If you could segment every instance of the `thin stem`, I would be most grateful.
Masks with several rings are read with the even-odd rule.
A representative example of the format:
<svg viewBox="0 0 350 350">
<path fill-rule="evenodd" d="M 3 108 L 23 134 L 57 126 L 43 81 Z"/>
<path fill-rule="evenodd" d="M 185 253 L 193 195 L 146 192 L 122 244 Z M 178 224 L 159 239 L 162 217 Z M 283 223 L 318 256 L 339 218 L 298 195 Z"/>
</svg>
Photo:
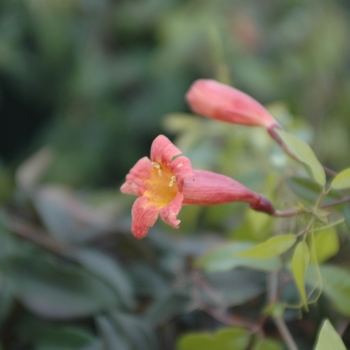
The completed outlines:
<svg viewBox="0 0 350 350">
<path fill-rule="evenodd" d="M 290 150 L 286 144 L 285 144 L 276 131 L 277 130 L 283 130 L 283 128 L 278 124 L 274 124 L 276 125 L 273 125 L 269 128 L 267 130 L 272 139 L 274 139 L 279 145 L 286 154 L 298 162 L 300 162 L 300 161 Z M 337 172 L 336 172 L 329 168 L 325 166 L 323 166 L 324 171 L 325 171 L 328 175 L 333 177 L 337 175 Z"/>
<path fill-rule="evenodd" d="M 325 172 L 330 176 L 335 177 L 337 174 L 338 173 L 329 168 L 325 166 L 323 166 Z"/>
<path fill-rule="evenodd" d="M 235 327 L 244 327 L 249 329 L 251 333 L 257 333 L 261 332 L 260 325 L 254 323 L 248 322 L 238 317 L 231 315 L 226 315 L 219 312 L 214 308 L 208 305 L 203 306 L 203 310 L 217 320 L 225 324 Z"/>
<path fill-rule="evenodd" d="M 328 203 L 321 206 L 321 208 L 325 208 L 333 206 L 340 204 L 347 203 L 345 202 L 350 202 L 350 196 L 346 196 L 348 197 L 345 197 L 341 199 L 331 202 Z"/>
<path fill-rule="evenodd" d="M 31 226 L 19 219 L 12 217 L 6 217 L 5 223 L 8 229 L 19 236 L 33 242 L 38 245 L 56 254 L 63 256 L 69 255 L 73 250 L 72 248 L 61 243 L 48 236 L 43 232 Z"/>
<path fill-rule="evenodd" d="M 278 299 L 278 271 L 272 271 L 268 276 L 268 286 L 267 295 L 269 303 L 271 304 L 275 303 Z"/>
<path fill-rule="evenodd" d="M 282 317 L 273 317 L 273 320 L 280 334 L 283 339 L 289 350 L 298 350 L 298 348 Z M 275 303 L 278 299 L 278 271 L 274 271 L 269 274 L 268 283 L 268 299 L 270 304 Z"/>
<path fill-rule="evenodd" d="M 293 209 L 282 211 L 276 210 L 274 214 L 272 215 L 275 217 L 290 217 L 299 214 L 307 212 L 309 212 L 309 208 L 305 208 L 307 209 Z M 350 202 L 350 196 L 348 196 L 341 199 L 330 202 L 326 204 L 324 204 L 319 208 L 326 208 L 334 206 L 348 202 Z"/>
<path fill-rule="evenodd" d="M 298 350 L 298 348 L 294 340 L 289 331 L 283 318 L 279 317 L 275 317 L 277 318 L 274 318 L 274 322 L 281 335 L 287 346 L 289 350 Z"/>
</svg>

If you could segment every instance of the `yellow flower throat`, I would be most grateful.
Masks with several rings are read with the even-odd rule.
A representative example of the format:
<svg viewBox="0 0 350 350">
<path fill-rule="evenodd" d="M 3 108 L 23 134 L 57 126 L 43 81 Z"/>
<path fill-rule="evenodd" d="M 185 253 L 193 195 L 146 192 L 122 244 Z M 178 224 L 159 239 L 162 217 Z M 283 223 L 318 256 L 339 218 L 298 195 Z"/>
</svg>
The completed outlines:
<svg viewBox="0 0 350 350">
<path fill-rule="evenodd" d="M 150 201 L 149 205 L 153 205 L 161 208 L 166 206 L 171 203 L 176 196 L 178 192 L 176 181 L 176 177 L 174 173 L 170 170 L 168 166 L 154 162 L 150 162 L 153 167 L 150 178 L 146 180 L 147 188 L 144 194 Z"/>
</svg>

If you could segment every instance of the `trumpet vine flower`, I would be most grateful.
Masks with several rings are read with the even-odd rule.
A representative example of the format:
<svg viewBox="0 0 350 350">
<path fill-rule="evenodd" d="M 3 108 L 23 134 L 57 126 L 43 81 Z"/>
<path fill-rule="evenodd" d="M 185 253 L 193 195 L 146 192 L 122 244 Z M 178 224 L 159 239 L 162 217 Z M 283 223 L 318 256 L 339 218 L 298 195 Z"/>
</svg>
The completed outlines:
<svg viewBox="0 0 350 350">
<path fill-rule="evenodd" d="M 126 177 L 126 181 L 121 187 L 121 192 L 138 196 L 132 208 L 132 232 L 136 238 L 141 239 L 147 235 L 149 228 L 153 226 L 159 215 L 163 220 L 174 228 L 178 228 L 180 221 L 177 217 L 183 205 L 213 205 L 241 201 L 248 202 L 253 209 L 271 214 L 275 213 L 271 203 L 265 198 L 232 179 L 223 175 L 208 171 L 200 170 L 193 170 L 189 159 L 181 154 L 180 150 L 165 136 L 161 135 L 152 142 L 150 159 L 146 157 L 141 158 L 130 171 Z"/>
<path fill-rule="evenodd" d="M 210 118 L 236 124 L 240 124 L 248 126 L 260 126 L 268 129 L 280 126 L 278 123 L 260 103 L 245 93 L 230 86 L 218 82 L 214 80 L 199 79 L 193 83 L 186 95 L 186 98 L 192 110 L 198 114 Z"/>
</svg>

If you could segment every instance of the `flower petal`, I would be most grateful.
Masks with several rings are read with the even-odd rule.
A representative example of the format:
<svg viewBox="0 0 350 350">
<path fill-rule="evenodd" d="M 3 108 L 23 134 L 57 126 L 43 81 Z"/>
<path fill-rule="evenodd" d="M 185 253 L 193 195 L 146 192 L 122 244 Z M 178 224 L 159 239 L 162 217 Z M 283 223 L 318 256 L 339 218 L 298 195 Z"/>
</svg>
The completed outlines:
<svg viewBox="0 0 350 350">
<path fill-rule="evenodd" d="M 143 194 L 146 189 L 146 185 L 145 181 L 149 178 L 153 169 L 150 159 L 147 157 L 143 157 L 137 162 L 126 177 L 126 182 L 122 185 L 120 189 L 122 193 L 129 194 L 133 194 L 139 196 L 143 195 Z"/>
<path fill-rule="evenodd" d="M 159 212 L 160 216 L 164 222 L 165 222 L 172 226 L 173 228 L 178 229 L 178 225 L 179 225 L 181 221 L 177 219 L 177 215 L 178 215 L 182 207 L 183 198 L 183 194 L 182 193 L 178 193 L 172 202 L 168 205 L 167 206 L 162 208 Z"/>
<path fill-rule="evenodd" d="M 180 156 L 175 159 L 169 164 L 169 167 L 174 174 L 175 174 L 179 191 L 183 190 L 182 189 L 183 183 L 186 178 L 192 178 L 195 176 L 194 175 L 192 167 L 190 160 L 186 157 L 184 156 Z"/>
<path fill-rule="evenodd" d="M 134 203 L 132 210 L 132 232 L 134 236 L 138 239 L 142 239 L 147 235 L 149 228 L 154 225 L 158 217 L 159 209 L 155 206 L 149 204 L 149 200 L 145 197 L 139 197 Z"/>
<path fill-rule="evenodd" d="M 151 160 L 154 162 L 166 164 L 170 164 L 171 161 L 174 156 L 179 155 L 182 153 L 168 138 L 163 135 L 159 135 L 153 142 L 151 148 Z"/>
</svg>

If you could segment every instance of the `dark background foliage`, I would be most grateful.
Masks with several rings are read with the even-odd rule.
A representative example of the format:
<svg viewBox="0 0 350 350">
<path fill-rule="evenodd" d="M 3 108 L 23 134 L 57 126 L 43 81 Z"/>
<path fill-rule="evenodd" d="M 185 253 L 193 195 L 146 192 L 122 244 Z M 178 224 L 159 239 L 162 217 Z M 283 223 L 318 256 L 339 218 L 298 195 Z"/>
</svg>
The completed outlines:
<svg viewBox="0 0 350 350">
<path fill-rule="evenodd" d="M 179 336 L 191 330 L 213 330 L 226 323 L 212 315 L 221 308 L 236 307 L 238 313 L 253 321 L 263 308 L 264 274 L 253 270 L 231 270 L 207 277 L 196 269 L 193 260 L 224 239 L 248 237 L 251 241 L 261 241 L 271 234 L 271 223 L 261 217 L 241 222 L 247 208 L 237 205 L 209 209 L 185 208 L 180 233 L 175 233 L 158 223 L 145 241 L 137 241 L 129 234 L 131 198 L 120 195 L 119 187 L 128 171 L 139 158 L 148 154 L 151 142 L 160 132 L 178 138 L 184 152 L 192 156 L 196 164 L 223 172 L 266 194 L 273 194 L 277 174 L 281 167 L 277 160 L 280 155 L 260 131 L 222 127 L 198 119 L 186 131 L 180 115 L 164 116 L 173 113 L 189 113 L 184 94 L 196 78 L 214 78 L 232 84 L 270 107 L 276 117 L 311 143 L 319 159 L 328 166 L 340 170 L 349 166 L 350 130 L 350 9 L 348 1 L 322 0 L 299 1 L 295 0 L 132 0 L 1 0 L 0 5 L 0 199 L 2 205 L 0 235 L 0 338 L 4 349 L 174 349 Z M 301 348 L 309 350 L 321 318 L 334 312 L 321 298 L 320 307 L 312 310 L 302 321 L 298 321 L 296 312 L 289 312 L 290 321 Z M 219 298 L 206 287 L 208 282 L 219 292 Z M 272 324 L 267 324 L 266 333 L 275 336 Z M 265 160 L 275 156 L 274 168 Z M 279 205 L 289 202 L 276 196 Z M 346 251 L 339 256 L 343 262 Z"/>
</svg>

